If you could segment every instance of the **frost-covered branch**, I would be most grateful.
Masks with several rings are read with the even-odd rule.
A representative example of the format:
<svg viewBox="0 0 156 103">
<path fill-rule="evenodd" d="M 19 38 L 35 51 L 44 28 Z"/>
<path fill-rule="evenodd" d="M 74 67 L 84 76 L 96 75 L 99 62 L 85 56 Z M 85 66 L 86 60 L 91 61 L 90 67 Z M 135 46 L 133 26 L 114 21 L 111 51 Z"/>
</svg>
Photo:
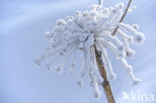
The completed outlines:
<svg viewBox="0 0 156 103">
<path fill-rule="evenodd" d="M 126 15 L 127 14 L 132 1 L 133 0 L 129 0 L 129 1 L 124 13 L 123 14 L 119 22 L 119 23 L 123 22 L 124 19 Z M 113 37 L 114 36 L 119 28 L 118 25 L 112 33 Z"/>
</svg>

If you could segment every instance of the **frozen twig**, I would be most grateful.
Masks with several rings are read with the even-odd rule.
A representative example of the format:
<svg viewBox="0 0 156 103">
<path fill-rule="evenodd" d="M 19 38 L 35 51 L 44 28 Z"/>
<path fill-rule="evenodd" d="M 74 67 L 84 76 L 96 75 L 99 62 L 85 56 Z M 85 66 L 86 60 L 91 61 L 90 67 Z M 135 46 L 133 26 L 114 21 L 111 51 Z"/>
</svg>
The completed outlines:
<svg viewBox="0 0 156 103">
<path fill-rule="evenodd" d="M 124 13 L 123 14 L 119 22 L 120 23 L 123 21 L 128 11 L 131 4 L 132 0 L 129 0 L 129 1 Z M 113 31 L 111 35 L 114 36 L 117 31 L 119 28 L 119 26 L 117 26 L 114 31 Z"/>
</svg>

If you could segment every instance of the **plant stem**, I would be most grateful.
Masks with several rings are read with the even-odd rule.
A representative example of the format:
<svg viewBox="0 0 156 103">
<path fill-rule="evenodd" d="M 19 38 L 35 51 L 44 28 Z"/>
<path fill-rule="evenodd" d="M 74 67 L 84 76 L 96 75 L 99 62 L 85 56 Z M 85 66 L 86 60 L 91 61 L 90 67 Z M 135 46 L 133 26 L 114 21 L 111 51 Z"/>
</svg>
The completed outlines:
<svg viewBox="0 0 156 103">
<path fill-rule="evenodd" d="M 108 103 L 115 103 L 115 99 L 114 99 L 110 84 L 108 80 L 106 71 L 104 65 L 103 60 L 102 62 L 102 57 L 101 52 L 97 50 L 96 46 L 94 45 L 95 52 L 97 65 L 98 65 L 99 71 L 101 75 L 104 80 L 102 84 L 103 87 L 106 95 L 107 101 L 108 99 Z M 102 5 L 102 0 L 99 0 L 99 5 Z"/>
<path fill-rule="evenodd" d="M 120 23 L 123 21 L 128 11 L 131 4 L 132 0 L 129 0 L 129 1 L 125 10 L 125 11 L 122 16 L 119 22 Z M 114 31 L 113 31 L 111 35 L 114 36 L 117 31 L 119 28 L 119 26 L 117 26 Z"/>
<path fill-rule="evenodd" d="M 96 57 L 96 61 L 101 75 L 104 80 L 102 84 L 103 87 L 108 101 L 108 103 L 115 103 L 115 101 L 112 91 L 110 84 L 109 80 L 108 82 L 107 74 L 105 69 L 104 64 L 102 60 L 102 56 L 100 50 L 99 52 L 94 44 L 95 53 Z M 133 0 L 129 0 L 129 1 L 125 10 L 119 22 L 120 23 L 123 21 L 129 9 L 130 5 L 132 1 Z M 119 28 L 119 27 L 118 25 L 112 33 L 112 36 L 114 36 L 117 31 Z M 102 0 L 99 0 L 99 5 L 102 5 Z"/>
<path fill-rule="evenodd" d="M 106 95 L 106 97 L 109 103 L 115 103 L 115 99 L 114 99 L 110 84 L 108 80 L 106 71 L 104 65 L 102 61 L 102 57 L 101 52 L 97 50 L 96 46 L 94 45 L 95 52 L 97 65 L 98 65 L 99 71 L 101 75 L 104 80 L 102 84 L 103 87 Z M 99 0 L 99 5 L 102 5 L 102 0 Z"/>
<path fill-rule="evenodd" d="M 114 99 L 110 84 L 108 80 L 106 71 L 104 65 L 102 61 L 102 57 L 101 52 L 97 50 L 96 46 L 94 44 L 95 53 L 96 57 L 96 61 L 101 75 L 104 80 L 102 84 L 103 87 L 108 101 L 108 103 L 115 103 L 115 99 Z"/>
</svg>

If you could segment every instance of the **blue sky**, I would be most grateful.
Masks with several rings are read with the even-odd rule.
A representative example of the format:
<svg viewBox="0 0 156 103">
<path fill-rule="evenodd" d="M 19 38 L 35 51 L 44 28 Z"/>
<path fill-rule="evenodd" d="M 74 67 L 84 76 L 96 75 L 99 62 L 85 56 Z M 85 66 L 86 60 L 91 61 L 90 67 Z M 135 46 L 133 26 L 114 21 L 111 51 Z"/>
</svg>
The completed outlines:
<svg viewBox="0 0 156 103">
<path fill-rule="evenodd" d="M 89 86 L 88 79 L 87 77 L 84 87 L 80 88 L 77 86 L 76 82 L 78 78 L 78 72 L 74 75 L 70 76 L 67 70 L 61 75 L 54 72 L 49 72 L 43 67 L 36 67 L 33 60 L 41 54 L 47 46 L 48 43 L 44 37 L 43 33 L 47 30 L 49 30 L 54 27 L 56 19 L 63 18 L 69 15 L 73 15 L 76 10 L 84 10 L 88 8 L 88 6 L 94 3 L 97 3 L 97 0 L 44 0 L 0 0 L 0 66 L 0 103 L 105 103 L 106 99 L 104 93 L 102 94 L 102 98 L 96 101 L 93 97 L 93 88 Z M 124 69 L 120 63 L 112 56 L 112 59 L 114 70 L 118 75 L 117 80 L 111 82 L 112 87 L 115 98 L 118 103 L 125 103 L 122 99 L 122 90 L 130 94 L 131 91 L 136 91 L 144 93 L 153 93 L 156 97 L 156 79 L 155 81 L 156 75 L 156 45 L 156 34 L 155 36 L 156 28 L 156 19 L 156 0 L 140 0 L 134 0 L 133 5 L 137 5 L 137 9 L 131 14 L 126 16 L 125 22 L 131 24 L 136 23 L 140 25 L 140 31 L 145 33 L 146 39 L 144 44 L 138 47 L 131 45 L 136 50 L 136 54 L 134 58 L 127 61 L 134 66 L 134 71 L 137 77 L 142 78 L 142 83 L 135 87 L 130 86 L 130 80 L 126 74 Z M 126 0 L 104 0 L 104 6 L 108 6 Z M 134 102 L 137 103 L 147 103 L 145 102 Z M 131 101 L 125 101 L 127 103 L 131 103 Z M 64 68 L 68 70 L 68 67 Z"/>
</svg>

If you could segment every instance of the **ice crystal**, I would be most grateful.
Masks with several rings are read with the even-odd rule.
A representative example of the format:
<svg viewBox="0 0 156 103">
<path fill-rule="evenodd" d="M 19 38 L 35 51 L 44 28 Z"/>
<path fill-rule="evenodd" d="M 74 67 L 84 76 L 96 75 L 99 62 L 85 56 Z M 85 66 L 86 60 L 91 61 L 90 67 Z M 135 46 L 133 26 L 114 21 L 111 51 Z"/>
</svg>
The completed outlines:
<svg viewBox="0 0 156 103">
<path fill-rule="evenodd" d="M 53 29 L 52 31 L 49 31 L 45 33 L 50 45 L 42 55 L 37 59 L 35 61 L 36 64 L 39 65 L 45 60 L 53 56 L 57 53 L 59 53 L 60 61 L 57 67 L 55 67 L 55 70 L 60 73 L 62 72 L 62 68 L 67 60 L 72 55 L 74 59 L 72 60 L 70 72 L 73 73 L 76 66 L 77 58 L 77 51 L 79 50 L 83 52 L 82 68 L 80 71 L 80 80 L 77 82 L 81 87 L 83 83 L 83 79 L 86 74 L 90 74 L 89 75 L 91 79 L 91 84 L 95 89 L 95 97 L 99 97 L 101 93 L 99 89 L 99 85 L 103 80 L 100 74 L 96 63 L 95 51 L 94 44 L 98 50 L 102 53 L 102 60 L 107 70 L 107 74 L 109 81 L 110 81 L 116 78 L 117 76 L 114 72 L 112 66 L 110 58 L 109 60 L 109 56 L 107 53 L 107 49 L 109 49 L 114 53 L 116 57 L 123 65 L 126 68 L 127 72 L 132 80 L 132 85 L 136 85 L 141 81 L 133 75 L 133 70 L 132 66 L 127 63 L 126 58 L 132 58 L 135 53 L 136 52 L 129 47 L 129 43 L 132 42 L 136 44 L 137 45 L 139 45 L 143 43 L 145 38 L 143 33 L 142 33 L 138 31 L 139 27 L 137 24 L 130 25 L 128 24 L 123 23 L 119 23 L 119 21 L 124 11 L 124 5 L 123 3 L 119 3 L 113 7 L 105 8 L 99 5 L 94 5 L 90 6 L 90 9 L 82 12 L 81 11 L 77 11 L 74 16 L 68 16 L 64 19 L 60 19 L 56 21 L 56 25 Z M 119 28 L 117 32 L 114 36 L 111 35 L 114 30 L 118 25 Z M 49 71 L 51 67 L 51 63 L 50 62 L 47 66 L 47 67 Z M 132 11 L 130 8 L 129 13 Z"/>
</svg>

